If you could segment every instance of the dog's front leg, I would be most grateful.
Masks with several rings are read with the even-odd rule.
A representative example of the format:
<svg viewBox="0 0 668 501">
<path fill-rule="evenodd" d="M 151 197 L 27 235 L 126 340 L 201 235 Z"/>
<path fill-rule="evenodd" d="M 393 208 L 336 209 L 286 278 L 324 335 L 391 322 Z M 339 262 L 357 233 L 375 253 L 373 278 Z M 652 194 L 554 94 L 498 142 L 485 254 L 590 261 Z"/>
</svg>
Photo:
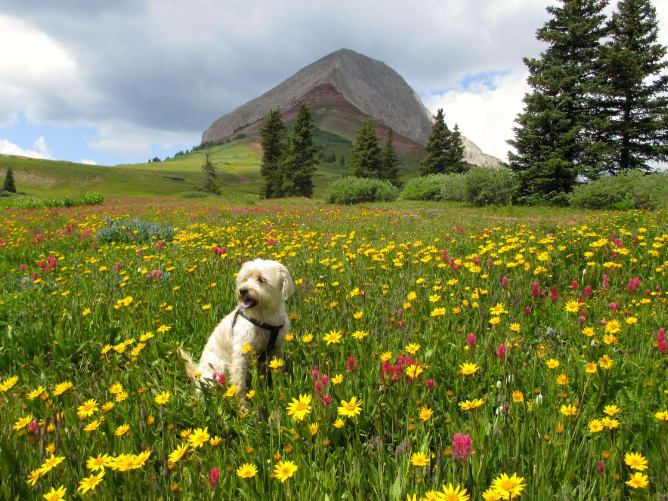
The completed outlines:
<svg viewBox="0 0 668 501">
<path fill-rule="evenodd" d="M 230 369 L 230 383 L 236 386 L 236 393 L 240 396 L 244 396 L 246 391 L 246 378 L 248 371 L 248 357 L 239 351 L 234 351 L 232 358 L 232 363 Z"/>
</svg>

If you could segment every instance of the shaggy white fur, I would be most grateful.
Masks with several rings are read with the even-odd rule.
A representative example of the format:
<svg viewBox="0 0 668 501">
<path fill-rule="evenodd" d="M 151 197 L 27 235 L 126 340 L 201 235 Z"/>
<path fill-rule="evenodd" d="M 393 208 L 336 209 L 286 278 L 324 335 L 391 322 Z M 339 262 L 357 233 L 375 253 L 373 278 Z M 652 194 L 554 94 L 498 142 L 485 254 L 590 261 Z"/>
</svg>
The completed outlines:
<svg viewBox="0 0 668 501">
<path fill-rule="evenodd" d="M 197 367 L 187 354 L 181 351 L 181 355 L 186 361 L 186 371 L 190 378 L 198 383 L 211 383 L 214 373 L 225 374 L 231 384 L 236 386 L 238 395 L 244 395 L 246 390 L 246 377 L 252 353 L 243 353 L 243 347 L 248 344 L 256 354 L 261 354 L 267 350 L 270 339 L 270 331 L 253 323 L 249 319 L 273 326 L 282 326 L 278 332 L 274 349 L 265 355 L 268 361 L 274 356 L 281 357 L 284 337 L 291 327 L 285 307 L 285 302 L 294 291 L 294 284 L 289 272 L 285 266 L 275 261 L 256 259 L 243 264 L 236 278 L 236 294 L 239 301 L 238 308 L 227 315 L 215 328 L 204 348 Z M 237 309 L 242 313 L 237 316 Z"/>
</svg>

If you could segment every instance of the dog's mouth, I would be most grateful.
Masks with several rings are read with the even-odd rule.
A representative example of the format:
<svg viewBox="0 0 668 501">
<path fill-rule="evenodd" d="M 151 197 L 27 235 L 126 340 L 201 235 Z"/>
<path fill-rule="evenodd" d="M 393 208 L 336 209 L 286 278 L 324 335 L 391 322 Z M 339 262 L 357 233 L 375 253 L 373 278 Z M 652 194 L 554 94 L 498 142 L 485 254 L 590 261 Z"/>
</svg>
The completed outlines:
<svg viewBox="0 0 668 501">
<path fill-rule="evenodd" d="M 242 299 L 241 304 L 240 306 L 244 309 L 248 309 L 253 307 L 257 305 L 257 301 L 252 298 L 248 296 L 247 296 Z"/>
</svg>

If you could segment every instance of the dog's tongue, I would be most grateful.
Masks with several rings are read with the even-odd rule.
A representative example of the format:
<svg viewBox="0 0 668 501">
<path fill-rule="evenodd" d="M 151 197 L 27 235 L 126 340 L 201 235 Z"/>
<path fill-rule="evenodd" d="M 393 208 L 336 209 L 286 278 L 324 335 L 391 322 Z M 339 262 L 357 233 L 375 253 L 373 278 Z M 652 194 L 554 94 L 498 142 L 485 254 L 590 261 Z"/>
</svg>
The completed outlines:
<svg viewBox="0 0 668 501">
<path fill-rule="evenodd" d="M 256 301 L 252 299 L 247 297 L 248 298 L 244 298 L 242 302 L 242 307 L 245 309 L 251 308 L 256 305 Z"/>
</svg>

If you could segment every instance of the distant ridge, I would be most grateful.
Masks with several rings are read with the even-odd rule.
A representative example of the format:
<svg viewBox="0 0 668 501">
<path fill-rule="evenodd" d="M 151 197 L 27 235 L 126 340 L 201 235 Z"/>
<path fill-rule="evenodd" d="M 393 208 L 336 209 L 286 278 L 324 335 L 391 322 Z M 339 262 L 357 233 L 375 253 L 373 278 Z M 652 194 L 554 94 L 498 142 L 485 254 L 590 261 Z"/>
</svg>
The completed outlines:
<svg viewBox="0 0 668 501">
<path fill-rule="evenodd" d="M 431 129 L 432 121 L 431 115 L 415 92 L 398 73 L 384 63 L 348 49 L 341 49 L 326 56 L 302 69 L 274 88 L 216 120 L 203 134 L 202 143 L 220 143 L 231 138 L 264 119 L 272 109 L 279 109 L 285 115 L 292 115 L 301 104 L 324 107 L 322 113 L 335 113 L 339 124 L 346 118 L 354 122 L 354 127 L 369 117 L 374 119 L 377 127 L 393 129 L 396 134 L 415 144 L 415 148 L 425 145 Z M 469 140 L 464 137 L 465 157 L 469 163 L 493 166 L 500 165 L 500 160 L 485 154 Z M 386 135 L 381 129 L 379 136 Z M 257 134 L 256 125 L 253 129 Z"/>
</svg>

